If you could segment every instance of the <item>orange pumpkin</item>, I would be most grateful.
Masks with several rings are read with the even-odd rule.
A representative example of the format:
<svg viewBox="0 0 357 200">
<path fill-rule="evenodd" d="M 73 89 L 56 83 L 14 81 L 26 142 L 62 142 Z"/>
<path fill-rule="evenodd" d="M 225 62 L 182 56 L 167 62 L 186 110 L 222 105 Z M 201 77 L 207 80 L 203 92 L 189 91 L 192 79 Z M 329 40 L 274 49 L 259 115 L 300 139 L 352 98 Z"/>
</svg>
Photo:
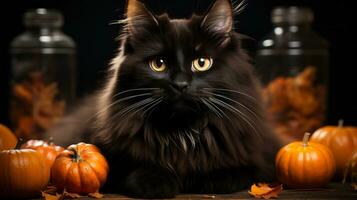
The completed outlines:
<svg viewBox="0 0 357 200">
<path fill-rule="evenodd" d="M 20 145 L 15 148 L 17 149 L 7 150 L 3 150 L 0 154 L 0 199 L 17 198 L 29 198 L 38 196 L 41 194 L 41 190 L 45 189 L 49 181 L 50 175 L 50 169 L 42 155 L 38 152 L 31 149 L 18 149 Z"/>
<path fill-rule="evenodd" d="M 75 145 L 71 145 L 58 156 L 55 161 L 52 167 L 51 172 L 51 179 L 53 184 L 60 190 L 66 189 L 66 191 L 73 193 L 82 194 L 86 194 L 91 193 L 98 192 L 99 188 L 105 183 L 109 169 L 108 164 L 104 156 L 102 155 L 97 147 L 91 144 L 79 143 Z"/>
<path fill-rule="evenodd" d="M 37 151 L 43 155 L 46 159 L 47 162 L 50 167 L 52 166 L 56 158 L 64 149 L 63 147 L 55 145 L 54 144 L 50 138 L 50 143 L 48 143 L 42 140 L 30 140 L 21 146 L 21 148 L 26 149 L 32 149 Z"/>
<path fill-rule="evenodd" d="M 0 125 L 0 151 L 14 148 L 16 146 L 17 140 L 16 136 L 12 133 L 12 131 L 5 126 L 1 124 Z"/>
<path fill-rule="evenodd" d="M 287 145 L 281 148 L 278 153 L 276 157 L 276 163 L 275 161 L 277 179 L 282 183 L 292 188 L 314 188 L 323 186 L 329 182 L 333 175 L 335 171 L 335 162 L 331 151 L 325 146 L 321 144 L 310 142 L 308 142 L 310 134 L 305 132 L 304 138 L 302 142 L 294 142 Z"/>
<path fill-rule="evenodd" d="M 343 127 L 343 122 L 341 119 L 338 126 L 326 126 L 319 129 L 315 131 L 310 140 L 311 142 L 315 142 L 323 144 L 329 147 L 333 154 L 336 162 L 336 170 L 337 168 L 336 175 L 339 177 L 341 177 L 344 171 L 346 165 L 354 150 L 357 149 L 357 128 L 347 127 Z"/>
</svg>

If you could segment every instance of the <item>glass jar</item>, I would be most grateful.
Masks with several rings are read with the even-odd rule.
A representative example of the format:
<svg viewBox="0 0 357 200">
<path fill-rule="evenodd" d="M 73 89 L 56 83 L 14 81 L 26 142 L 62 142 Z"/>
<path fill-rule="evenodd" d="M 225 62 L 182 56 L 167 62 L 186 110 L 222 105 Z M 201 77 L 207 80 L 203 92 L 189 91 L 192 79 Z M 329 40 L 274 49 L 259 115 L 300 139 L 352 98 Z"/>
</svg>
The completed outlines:
<svg viewBox="0 0 357 200">
<path fill-rule="evenodd" d="M 326 116 L 328 79 L 328 43 L 310 28 L 314 18 L 313 13 L 309 8 L 301 7 L 277 7 L 272 12 L 273 31 L 260 41 L 256 57 L 256 66 L 262 82 L 264 86 L 263 91 L 263 95 L 266 105 L 268 117 L 275 131 L 287 141 L 293 140 L 297 138 L 301 139 L 305 132 L 312 132 L 323 124 Z"/>
<path fill-rule="evenodd" d="M 10 118 L 12 127 L 18 137 L 26 139 L 40 138 L 42 133 L 52 126 L 58 120 L 63 116 L 68 108 L 75 101 L 75 67 L 76 63 L 75 54 L 75 44 L 73 40 L 62 32 L 61 28 L 63 24 L 63 16 L 59 11 L 40 8 L 27 11 L 24 16 L 24 23 L 27 29 L 12 41 L 11 46 L 12 66 L 11 70 L 12 74 L 11 84 L 10 107 Z"/>
</svg>

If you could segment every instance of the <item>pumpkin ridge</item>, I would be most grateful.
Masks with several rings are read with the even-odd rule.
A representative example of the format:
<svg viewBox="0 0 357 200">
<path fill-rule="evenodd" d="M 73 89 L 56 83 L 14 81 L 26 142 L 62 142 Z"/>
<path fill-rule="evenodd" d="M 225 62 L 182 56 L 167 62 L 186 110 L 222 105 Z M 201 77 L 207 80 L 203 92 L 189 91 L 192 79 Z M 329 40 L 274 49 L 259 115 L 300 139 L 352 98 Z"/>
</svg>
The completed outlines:
<svg viewBox="0 0 357 200">
<path fill-rule="evenodd" d="M 302 161 L 299 161 L 300 165 L 301 169 L 302 168 L 301 172 L 302 171 L 300 175 L 298 176 L 301 177 L 301 181 L 303 182 L 307 182 L 307 179 L 308 181 L 310 177 L 305 176 L 306 172 L 305 168 L 306 168 L 305 164 L 303 163 L 305 163 L 307 159 L 306 160 L 306 156 L 310 154 L 310 151 L 303 151 L 299 153 L 302 154 Z M 309 142 L 307 142 L 306 147 L 309 145 L 310 145 Z"/>
<path fill-rule="evenodd" d="M 329 151 L 328 147 L 326 147 L 324 148 L 328 151 L 323 150 L 325 151 L 320 150 L 322 149 L 318 149 L 321 153 L 321 155 L 322 153 L 325 159 L 325 162 L 326 166 L 327 166 L 331 169 L 327 171 L 329 171 L 333 170 L 334 171 L 333 174 L 335 171 L 335 166 L 333 166 L 328 163 L 328 159 L 325 158 L 332 157 L 332 160 L 333 158 L 335 163 L 335 159 L 334 156 L 330 150 Z M 328 154 L 330 155 L 325 155 Z"/>
<path fill-rule="evenodd" d="M 87 162 L 90 167 L 95 174 L 97 179 L 98 180 L 100 184 L 98 185 L 103 185 L 102 182 L 99 177 L 100 177 L 101 173 L 100 175 L 100 172 L 98 172 L 97 167 L 92 166 L 92 162 Z M 102 160 L 102 155 L 95 155 L 97 156 L 96 159 L 97 157 L 96 161 L 100 160 L 101 162 Z M 105 167 L 101 166 L 98 167 L 101 167 L 101 170 L 108 171 L 107 166 L 107 164 Z M 105 181 L 106 180 L 102 181 L 105 182 Z M 99 158 L 101 159 L 98 159 Z"/>
<path fill-rule="evenodd" d="M 288 158 L 286 162 L 287 162 L 287 164 L 284 169 L 285 170 L 287 171 L 287 175 L 288 179 L 289 179 L 293 178 L 290 176 L 292 176 L 290 170 L 291 169 L 290 164 L 292 161 L 292 156 L 293 152 L 289 152 L 289 154 L 287 154 Z M 285 169 L 287 166 L 288 170 Z"/>
<path fill-rule="evenodd" d="M 8 174 L 10 175 L 8 177 L 11 184 L 12 185 L 13 185 L 11 177 L 12 171 L 13 170 L 15 170 L 11 167 L 11 163 L 10 160 L 12 160 L 16 159 L 16 152 L 13 153 L 12 151 L 8 156 L 8 169 L 10 169 Z M 11 186 L 10 188 L 7 189 L 11 189 L 10 190 L 12 194 L 14 192 Z"/>
<path fill-rule="evenodd" d="M 312 151 L 310 151 L 304 154 L 305 158 L 304 159 L 304 163 L 311 163 L 312 161 L 311 162 L 312 158 Z M 308 165 L 303 165 L 303 174 L 311 174 L 311 169 L 312 167 Z M 306 183 L 311 184 L 311 177 L 309 176 L 306 177 L 306 179 L 304 175 L 304 182 L 308 182 Z"/>
<path fill-rule="evenodd" d="M 68 177 L 69 172 L 72 168 L 73 163 L 74 164 L 71 160 L 70 165 L 67 169 L 66 171 L 65 169 L 65 175 L 64 176 L 65 178 L 63 183 L 63 187 L 66 185 L 68 185 L 69 175 Z"/>
<path fill-rule="evenodd" d="M 30 159 L 28 160 L 36 160 L 34 159 L 38 160 L 39 159 L 37 155 L 36 157 L 36 154 L 29 154 L 30 156 L 29 155 Z M 38 168 L 40 166 L 39 163 L 40 162 L 35 162 L 35 163 L 37 166 Z M 21 159 L 23 165 L 24 162 L 24 158 Z M 23 170 L 25 171 L 26 174 L 27 172 L 27 170 Z M 39 178 L 38 175 L 37 178 Z"/>
<path fill-rule="evenodd" d="M 90 173 L 94 173 L 96 175 L 92 177 L 95 177 L 95 179 L 98 185 L 100 186 L 102 185 L 101 180 L 100 180 L 97 172 L 90 164 L 90 162 L 85 162 L 85 163 L 88 167 L 88 171 L 86 172 Z"/>
<path fill-rule="evenodd" d="M 80 179 L 79 185 L 80 187 L 78 188 L 81 188 L 79 192 L 77 193 L 81 193 L 83 192 L 82 189 L 83 191 L 82 186 L 83 186 L 82 183 L 84 182 L 83 179 L 83 178 L 87 178 L 85 177 L 84 177 L 82 172 L 82 168 L 79 163 L 80 162 L 74 164 L 78 165 L 77 166 L 78 170 L 79 181 Z M 83 160 L 82 163 L 84 163 Z"/>
<path fill-rule="evenodd" d="M 41 166 L 43 170 L 46 170 L 47 160 L 46 161 L 45 157 L 40 156 L 43 161 L 44 162 L 39 164 L 43 164 Z M 50 176 L 50 168 L 48 171 L 48 176 Z M 45 180 L 44 178 L 47 178 L 43 176 L 42 178 Z M 49 180 L 46 181 L 49 182 Z"/>
<path fill-rule="evenodd" d="M 12 154 L 7 154 L 9 155 L 4 155 L 6 156 L 4 160 L 6 161 L 7 165 L 7 169 L 10 169 L 11 164 L 10 163 L 10 156 L 11 158 Z M 6 178 L 6 182 L 9 182 L 10 178 L 10 173 L 4 173 L 4 174 Z M 6 188 L 2 191 L 6 191 L 10 190 L 10 193 L 11 191 L 12 193 L 11 188 L 8 187 Z M 6 183 L 5 186 L 2 187 L 6 187 Z"/>
<path fill-rule="evenodd" d="M 12 155 L 17 157 L 13 158 L 17 161 L 17 166 L 20 166 L 19 169 L 14 169 L 12 166 L 12 170 L 16 170 L 20 172 L 19 174 L 23 175 L 24 174 L 27 172 L 25 171 L 23 165 L 24 167 L 24 163 L 23 161 L 24 157 L 27 153 L 27 152 L 23 154 L 19 153 L 21 152 L 16 149 L 15 155 Z M 29 154 L 31 157 L 33 156 Z M 13 174 L 12 171 L 11 174 Z"/>
<path fill-rule="evenodd" d="M 97 168 L 92 166 L 92 162 L 87 162 L 87 163 L 91 170 L 95 173 L 97 180 L 99 180 L 98 176 L 99 178 L 99 175 L 96 169 L 94 168 Z"/>
<path fill-rule="evenodd" d="M 316 148 L 316 151 L 325 158 L 326 158 L 325 151 L 321 150 L 320 148 Z M 321 146 L 321 145 L 316 144 L 316 146 L 322 147 Z M 327 165 L 329 164 L 324 161 L 325 163 L 323 164 Z"/>
</svg>

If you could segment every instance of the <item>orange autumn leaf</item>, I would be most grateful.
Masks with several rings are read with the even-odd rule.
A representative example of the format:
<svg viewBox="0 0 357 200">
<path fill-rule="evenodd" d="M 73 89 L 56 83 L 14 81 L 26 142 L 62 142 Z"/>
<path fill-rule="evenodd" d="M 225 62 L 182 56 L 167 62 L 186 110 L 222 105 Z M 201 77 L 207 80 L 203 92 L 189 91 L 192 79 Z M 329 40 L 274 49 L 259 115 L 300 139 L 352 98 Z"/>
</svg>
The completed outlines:
<svg viewBox="0 0 357 200">
<path fill-rule="evenodd" d="M 93 198 L 97 198 L 98 199 L 103 198 L 104 195 L 99 193 L 100 192 L 97 192 L 93 193 L 89 193 L 88 196 Z"/>
<path fill-rule="evenodd" d="M 272 186 L 265 183 L 258 183 L 258 185 L 254 184 L 251 186 L 251 190 L 247 192 L 256 198 L 262 198 L 267 199 L 274 198 L 278 197 L 278 194 L 283 190 L 282 185 L 282 184 L 276 186 Z"/>
<path fill-rule="evenodd" d="M 66 102 L 61 97 L 58 83 L 54 82 L 46 82 L 41 72 L 34 72 L 29 74 L 29 77 L 21 82 L 15 83 L 12 90 L 13 97 L 11 101 L 11 118 L 14 123 L 15 128 L 15 133 L 20 137 L 26 139 L 37 138 L 41 136 L 41 134 L 47 130 L 63 116 L 66 108 Z"/>
<path fill-rule="evenodd" d="M 42 191 L 41 194 L 42 192 L 42 198 L 43 196 L 44 200 L 63 200 L 63 195 L 61 195 L 57 193 L 55 195 L 47 193 Z"/>
</svg>

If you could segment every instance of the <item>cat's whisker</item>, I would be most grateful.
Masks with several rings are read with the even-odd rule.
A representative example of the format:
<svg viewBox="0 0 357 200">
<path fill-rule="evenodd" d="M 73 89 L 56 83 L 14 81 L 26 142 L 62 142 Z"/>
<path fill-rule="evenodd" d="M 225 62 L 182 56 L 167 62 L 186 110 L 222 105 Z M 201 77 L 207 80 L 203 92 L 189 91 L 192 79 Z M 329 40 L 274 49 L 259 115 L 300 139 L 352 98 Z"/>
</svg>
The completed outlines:
<svg viewBox="0 0 357 200">
<path fill-rule="evenodd" d="M 202 91 L 212 90 L 221 91 L 229 92 L 243 95 L 255 101 L 256 101 L 258 100 L 254 97 L 246 93 L 240 91 L 228 89 L 220 88 L 202 88 Z"/>
<path fill-rule="evenodd" d="M 155 101 L 151 98 L 153 97 L 149 97 L 149 98 L 144 99 L 129 106 L 121 111 L 117 113 L 112 116 L 112 120 L 114 118 L 120 117 L 129 113 L 133 110 L 143 105 L 152 101 Z"/>
<path fill-rule="evenodd" d="M 163 97 L 160 97 L 151 102 L 146 105 L 142 106 L 141 108 L 131 114 L 133 115 L 139 111 L 143 111 L 141 115 L 144 116 L 145 116 L 146 112 L 155 106 L 161 101 Z"/>
<path fill-rule="evenodd" d="M 249 108 L 243 104 L 231 98 L 221 94 L 217 94 L 212 92 L 207 91 L 203 91 L 217 97 L 221 97 L 222 98 L 230 101 L 235 103 L 244 108 L 249 112 L 257 119 L 259 119 L 259 118 L 255 112 L 254 112 Z"/>
<path fill-rule="evenodd" d="M 204 105 L 206 105 L 207 108 L 215 113 L 215 116 L 216 114 L 219 118 L 223 118 L 223 117 L 212 105 L 207 102 L 209 101 L 206 101 L 206 100 L 202 98 L 201 101 Z"/>
<path fill-rule="evenodd" d="M 209 98 L 207 98 L 207 102 L 212 105 L 215 109 L 219 111 L 219 113 L 220 113 L 229 120 L 230 119 L 223 110 L 218 107 L 215 103 L 209 100 Z"/>
<path fill-rule="evenodd" d="M 145 91 L 150 90 L 155 91 L 153 90 L 158 90 L 161 88 L 135 88 L 133 89 L 125 90 L 121 92 L 114 94 L 112 98 L 114 98 L 122 94 L 123 94 L 134 91 Z"/>
<path fill-rule="evenodd" d="M 223 116 L 227 118 L 229 121 L 230 119 L 223 110 L 218 107 L 220 106 L 217 106 L 215 102 L 213 102 L 208 98 L 206 98 L 206 102 L 212 106 L 213 107 L 215 107 L 213 108 L 219 112 L 217 113 L 220 113 L 222 117 L 220 118 L 223 118 Z"/>
<path fill-rule="evenodd" d="M 141 111 L 146 108 L 151 106 L 151 105 L 156 103 L 156 102 L 160 100 L 156 99 L 152 101 L 149 101 L 149 102 L 142 105 L 138 107 L 137 107 L 136 111 L 134 108 L 130 114 L 133 115 L 134 115 L 140 111 Z"/>
<path fill-rule="evenodd" d="M 252 128 L 256 135 L 257 134 L 258 136 L 258 132 L 255 127 L 255 122 L 248 119 L 250 118 L 247 116 L 241 111 L 235 107 L 223 101 L 213 97 L 210 97 L 210 98 L 212 102 L 216 102 L 219 105 L 236 114 Z"/>
<path fill-rule="evenodd" d="M 126 100 L 127 100 L 139 97 L 152 95 L 152 93 L 142 93 L 144 94 L 140 94 L 128 96 L 117 100 L 110 104 L 104 108 L 102 109 L 94 115 L 95 116 L 93 117 L 98 116 L 102 114 L 115 105 L 117 105 L 117 104 Z"/>
<path fill-rule="evenodd" d="M 153 104 L 148 109 L 143 112 L 144 117 L 147 111 L 148 112 L 149 112 L 146 118 L 149 119 L 150 116 L 153 111 L 155 110 L 156 106 L 162 102 L 163 97 L 159 98 L 159 100 Z"/>
<path fill-rule="evenodd" d="M 150 98 L 149 98 L 147 99 L 146 99 L 137 103 L 137 104 L 130 109 L 128 109 L 124 112 L 120 115 L 122 116 L 131 114 L 129 115 L 133 115 L 133 111 L 134 113 L 136 109 L 139 109 L 144 107 L 153 102 L 154 100 Z"/>
</svg>

